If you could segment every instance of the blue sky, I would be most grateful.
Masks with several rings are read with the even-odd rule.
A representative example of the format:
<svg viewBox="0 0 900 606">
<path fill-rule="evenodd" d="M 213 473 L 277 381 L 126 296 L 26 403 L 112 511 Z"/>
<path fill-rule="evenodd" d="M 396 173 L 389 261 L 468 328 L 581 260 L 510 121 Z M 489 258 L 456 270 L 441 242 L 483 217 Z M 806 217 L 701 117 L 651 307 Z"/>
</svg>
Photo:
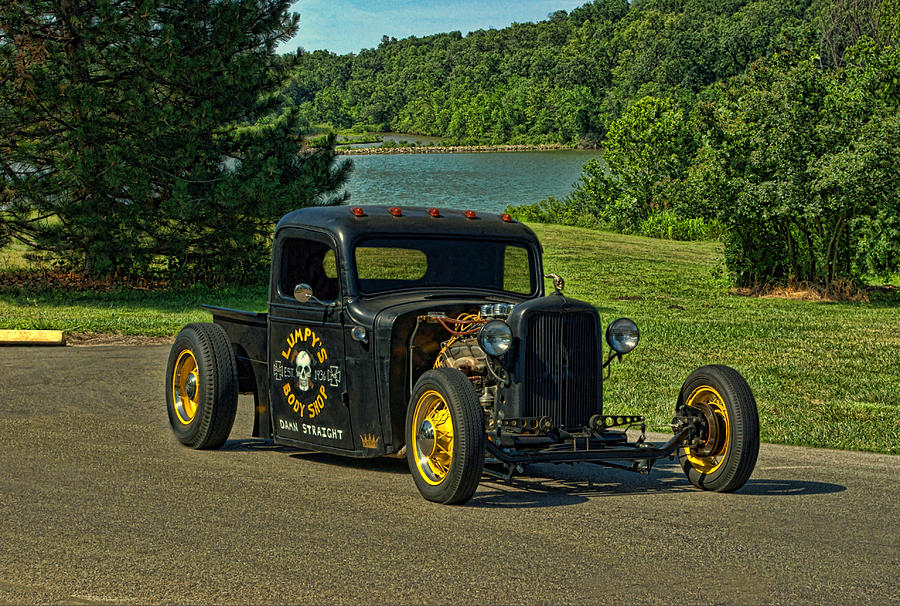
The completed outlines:
<svg viewBox="0 0 900 606">
<path fill-rule="evenodd" d="M 392 0 L 300 0 L 294 3 L 292 10 L 300 13 L 300 29 L 295 37 L 279 47 L 278 52 L 290 52 L 301 46 L 307 50 L 325 49 L 341 54 L 353 52 L 377 46 L 383 34 L 400 39 L 412 35 L 420 36 L 443 32 L 458 30 L 465 34 L 478 29 L 501 28 L 513 23 L 545 20 L 548 14 L 557 10 L 570 10 L 587 2 L 587 0 L 519 0 L 512 2 L 501 2 L 486 0 Z"/>
</svg>

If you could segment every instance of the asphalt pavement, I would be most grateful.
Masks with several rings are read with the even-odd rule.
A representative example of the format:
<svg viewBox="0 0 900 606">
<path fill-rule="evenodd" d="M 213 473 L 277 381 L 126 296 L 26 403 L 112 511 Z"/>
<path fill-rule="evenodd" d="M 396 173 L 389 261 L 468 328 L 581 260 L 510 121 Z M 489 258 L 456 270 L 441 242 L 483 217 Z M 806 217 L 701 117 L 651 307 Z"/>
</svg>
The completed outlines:
<svg viewBox="0 0 900 606">
<path fill-rule="evenodd" d="M 250 437 L 252 399 L 242 396 L 232 437 L 221 451 L 191 451 L 177 443 L 168 427 L 163 392 L 167 346 L 101 346 L 53 348 L 0 347 L 0 603 L 409 603 L 438 604 L 631 603 L 720 604 L 749 603 L 900 603 L 900 457 L 763 444 L 754 476 L 738 494 L 716 494 L 692 489 L 675 463 L 661 461 L 649 477 L 589 465 L 533 467 L 530 475 L 508 484 L 485 478 L 467 506 L 451 507 L 429 503 L 419 496 L 403 460 L 356 460 L 288 449 Z"/>
</svg>

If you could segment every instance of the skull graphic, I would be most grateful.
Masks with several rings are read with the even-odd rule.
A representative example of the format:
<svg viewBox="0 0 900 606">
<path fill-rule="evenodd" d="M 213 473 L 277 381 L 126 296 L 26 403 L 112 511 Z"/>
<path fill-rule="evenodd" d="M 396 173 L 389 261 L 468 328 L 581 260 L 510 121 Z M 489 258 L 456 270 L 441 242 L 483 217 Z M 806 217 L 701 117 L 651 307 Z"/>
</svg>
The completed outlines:
<svg viewBox="0 0 900 606">
<path fill-rule="evenodd" d="M 310 380 L 312 371 L 311 366 L 311 356 L 305 351 L 300 351 L 296 358 L 295 363 L 297 382 L 297 387 L 302 391 L 306 391 L 311 387 Z"/>
</svg>

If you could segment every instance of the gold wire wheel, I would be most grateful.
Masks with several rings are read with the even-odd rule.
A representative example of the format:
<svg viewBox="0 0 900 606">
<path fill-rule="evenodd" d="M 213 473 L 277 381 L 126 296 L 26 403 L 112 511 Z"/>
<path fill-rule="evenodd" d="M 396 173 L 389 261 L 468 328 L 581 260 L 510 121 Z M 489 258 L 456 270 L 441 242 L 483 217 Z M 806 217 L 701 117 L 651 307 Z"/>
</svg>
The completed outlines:
<svg viewBox="0 0 900 606">
<path fill-rule="evenodd" d="M 185 425 L 189 424 L 195 417 L 198 407 L 199 375 L 197 361 L 191 350 L 187 349 L 179 354 L 175 364 L 172 379 L 173 400 L 176 414 L 180 422 Z"/>
<path fill-rule="evenodd" d="M 425 481 L 433 485 L 438 485 L 447 477 L 453 460 L 454 434 L 451 412 L 445 398 L 436 390 L 427 390 L 417 401 L 413 417 L 412 446 L 418 470 Z"/>
<path fill-rule="evenodd" d="M 706 442 L 697 446 L 686 449 L 687 460 L 700 473 L 707 474 L 715 472 L 725 460 L 728 453 L 731 430 L 726 406 L 722 397 L 712 386 L 702 385 L 694 390 L 689 397 L 686 404 L 702 411 L 707 421 L 708 433 Z"/>
</svg>

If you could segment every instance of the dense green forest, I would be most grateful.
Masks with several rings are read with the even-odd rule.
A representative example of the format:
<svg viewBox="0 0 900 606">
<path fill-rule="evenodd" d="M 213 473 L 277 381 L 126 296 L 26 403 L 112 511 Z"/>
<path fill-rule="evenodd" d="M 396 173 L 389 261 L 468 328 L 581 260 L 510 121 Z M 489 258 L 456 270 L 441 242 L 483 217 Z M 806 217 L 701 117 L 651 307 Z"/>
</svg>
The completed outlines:
<svg viewBox="0 0 900 606">
<path fill-rule="evenodd" d="M 778 50 L 808 45 L 817 33 L 811 25 L 823 7 L 810 0 L 597 0 L 570 11 L 557 11 L 540 23 L 516 23 L 506 28 L 475 31 L 465 36 L 455 32 L 399 40 L 385 37 L 377 48 L 363 50 L 357 54 L 337 55 L 326 51 L 300 52 L 284 59 L 296 63 L 284 91 L 291 105 L 298 106 L 312 121 L 336 127 L 426 134 L 466 143 L 523 143 L 550 142 L 595 145 L 602 140 L 611 121 L 619 116 L 630 102 L 647 95 L 668 96 L 688 106 L 708 85 L 743 72 L 752 61 Z"/>
</svg>

